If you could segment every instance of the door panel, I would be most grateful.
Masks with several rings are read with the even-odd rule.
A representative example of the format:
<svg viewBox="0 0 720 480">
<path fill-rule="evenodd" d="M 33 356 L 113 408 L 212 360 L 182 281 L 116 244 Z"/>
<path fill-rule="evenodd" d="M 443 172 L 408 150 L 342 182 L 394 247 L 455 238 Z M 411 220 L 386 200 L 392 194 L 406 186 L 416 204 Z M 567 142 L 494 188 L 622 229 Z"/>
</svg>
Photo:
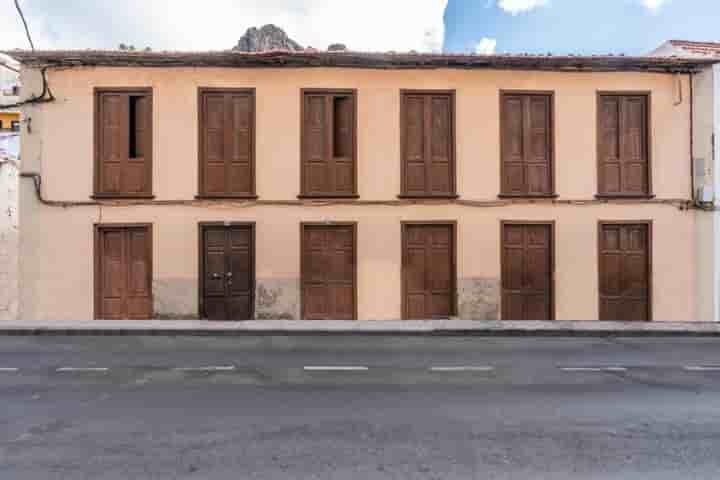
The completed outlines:
<svg viewBox="0 0 720 480">
<path fill-rule="evenodd" d="M 99 226 L 97 230 L 96 257 L 97 266 L 96 293 L 97 300 L 95 317 L 99 319 L 151 319 L 153 314 L 152 277 L 152 244 L 149 226 Z"/>
<path fill-rule="evenodd" d="M 423 225 L 407 224 L 403 226 L 403 310 L 405 318 L 427 320 L 435 318 L 447 318 L 454 315 L 455 293 L 454 225 L 432 224 Z"/>
<path fill-rule="evenodd" d="M 355 229 L 353 225 L 302 225 L 302 292 L 303 318 L 311 320 L 351 320 L 356 318 L 356 303 L 355 299 L 356 283 L 356 258 Z"/>
<path fill-rule="evenodd" d="M 650 296 L 650 224 L 600 224 L 599 245 L 600 320 L 613 321 L 647 321 L 651 319 Z"/>
<path fill-rule="evenodd" d="M 201 252 L 203 256 L 202 267 L 201 315 L 210 320 L 251 320 L 254 316 L 255 265 L 254 252 L 254 229 L 252 225 L 233 225 L 229 226 L 219 225 L 201 226 L 202 238 Z"/>
<path fill-rule="evenodd" d="M 550 320 L 554 319 L 553 304 L 553 226 L 549 224 L 535 224 L 503 223 L 502 228 L 502 319 L 507 320 Z"/>
</svg>

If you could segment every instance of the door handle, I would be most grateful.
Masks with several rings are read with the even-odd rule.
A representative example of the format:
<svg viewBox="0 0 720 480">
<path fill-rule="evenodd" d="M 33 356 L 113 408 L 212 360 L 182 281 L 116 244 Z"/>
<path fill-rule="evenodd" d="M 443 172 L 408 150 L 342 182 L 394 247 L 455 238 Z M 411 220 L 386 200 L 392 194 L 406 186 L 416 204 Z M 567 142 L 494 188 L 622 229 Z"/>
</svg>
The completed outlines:
<svg viewBox="0 0 720 480">
<path fill-rule="evenodd" d="M 228 278 L 228 279 L 232 278 L 233 275 L 232 272 L 227 272 L 226 275 Z"/>
<path fill-rule="evenodd" d="M 213 273 L 211 276 L 212 279 L 221 279 L 222 277 L 222 275 L 218 273 Z"/>
</svg>

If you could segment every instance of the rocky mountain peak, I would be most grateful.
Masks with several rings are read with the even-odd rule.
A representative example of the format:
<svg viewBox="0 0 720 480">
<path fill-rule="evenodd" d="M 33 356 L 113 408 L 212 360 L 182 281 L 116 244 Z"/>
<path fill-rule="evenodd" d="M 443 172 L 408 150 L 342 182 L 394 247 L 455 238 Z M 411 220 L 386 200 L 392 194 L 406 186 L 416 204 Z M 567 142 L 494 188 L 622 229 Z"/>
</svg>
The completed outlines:
<svg viewBox="0 0 720 480">
<path fill-rule="evenodd" d="M 258 29 L 257 27 L 248 28 L 244 35 L 239 39 L 238 43 L 232 50 L 247 52 L 259 52 L 271 50 L 285 50 L 298 51 L 303 50 L 303 47 L 289 37 L 283 29 L 272 24 L 267 24 Z"/>
</svg>

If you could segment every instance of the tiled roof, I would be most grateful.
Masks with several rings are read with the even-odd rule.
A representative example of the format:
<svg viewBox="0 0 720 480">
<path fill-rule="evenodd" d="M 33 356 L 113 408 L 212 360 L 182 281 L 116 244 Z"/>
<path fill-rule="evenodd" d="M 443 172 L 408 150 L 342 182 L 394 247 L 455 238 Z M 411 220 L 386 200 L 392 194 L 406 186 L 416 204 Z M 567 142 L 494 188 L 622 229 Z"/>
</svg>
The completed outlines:
<svg viewBox="0 0 720 480">
<path fill-rule="evenodd" d="M 435 69 L 439 68 L 478 69 L 550 70 L 555 71 L 630 71 L 653 72 L 684 72 L 693 71 L 714 61 L 708 59 L 694 58 L 609 55 L 556 55 L 508 54 L 487 55 L 462 53 L 366 52 L 339 51 L 333 52 L 311 50 L 299 51 L 272 51 L 253 53 L 230 51 L 196 52 L 142 52 L 85 50 L 67 51 L 36 51 L 15 50 L 4 52 L 28 67 L 72 67 L 95 66 L 136 67 L 191 67 L 258 68 L 329 67 L 385 69 Z"/>
<path fill-rule="evenodd" d="M 697 42 L 681 40 L 670 40 L 669 42 L 672 46 L 686 51 L 694 55 L 703 56 L 720 59 L 720 43 L 710 42 Z"/>
</svg>

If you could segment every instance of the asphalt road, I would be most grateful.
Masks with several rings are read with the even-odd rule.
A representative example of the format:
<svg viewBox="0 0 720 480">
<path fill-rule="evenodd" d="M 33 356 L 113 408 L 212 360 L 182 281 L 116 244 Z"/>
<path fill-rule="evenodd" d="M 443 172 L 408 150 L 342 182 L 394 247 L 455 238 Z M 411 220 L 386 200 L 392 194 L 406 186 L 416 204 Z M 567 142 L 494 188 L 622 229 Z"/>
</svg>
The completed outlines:
<svg viewBox="0 0 720 480">
<path fill-rule="evenodd" d="M 0 337 L 0 479 L 463 479 L 716 479 L 720 470 L 720 339 L 444 338 L 327 337 L 187 338 L 143 337 Z"/>
</svg>

